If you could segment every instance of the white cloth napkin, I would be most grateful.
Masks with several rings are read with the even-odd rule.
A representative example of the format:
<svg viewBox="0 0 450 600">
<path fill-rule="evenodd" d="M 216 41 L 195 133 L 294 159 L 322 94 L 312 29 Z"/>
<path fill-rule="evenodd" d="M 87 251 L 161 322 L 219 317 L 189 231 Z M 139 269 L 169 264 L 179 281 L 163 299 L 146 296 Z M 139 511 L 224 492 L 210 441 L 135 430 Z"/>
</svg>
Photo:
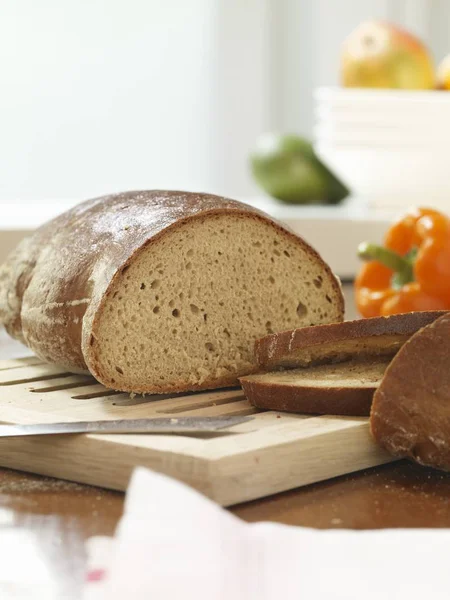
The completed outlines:
<svg viewBox="0 0 450 600">
<path fill-rule="evenodd" d="M 61 596 L 61 589 L 60 582 L 55 575 L 53 567 L 42 547 L 41 543 L 48 533 L 46 528 L 42 537 L 38 528 L 32 529 L 23 528 L 15 523 L 15 513 L 1 507 L 0 512 L 0 600 L 58 600 Z M 57 532 L 50 526 L 50 533 L 54 536 Z"/>
<path fill-rule="evenodd" d="M 247 524 L 185 485 L 162 475 L 140 468 L 134 472 L 127 495 L 124 515 L 113 540 L 93 538 L 89 544 L 91 583 L 87 584 L 86 600 L 152 599 L 213 600 L 283 600 L 287 599 L 328 600 L 396 600 L 428 597 L 437 600 L 450 598 L 450 574 L 448 556 L 450 545 L 450 529 L 433 530 L 429 529 L 362 531 L 336 530 L 324 531 L 266 523 Z"/>
</svg>

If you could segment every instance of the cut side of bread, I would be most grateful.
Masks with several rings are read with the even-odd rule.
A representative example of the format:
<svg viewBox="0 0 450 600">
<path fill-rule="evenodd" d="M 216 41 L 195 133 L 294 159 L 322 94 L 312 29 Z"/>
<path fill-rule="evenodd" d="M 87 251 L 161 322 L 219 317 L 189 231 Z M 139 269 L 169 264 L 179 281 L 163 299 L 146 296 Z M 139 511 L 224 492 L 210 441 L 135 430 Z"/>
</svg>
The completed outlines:
<svg viewBox="0 0 450 600">
<path fill-rule="evenodd" d="M 11 335 L 23 341 L 40 357 L 70 371 L 87 370 L 106 387 L 128 392 L 163 393 L 213 388 L 238 384 L 238 377 L 257 370 L 253 350 L 255 340 L 264 335 L 290 328 L 343 320 L 343 299 L 339 282 L 319 255 L 303 240 L 265 214 L 239 202 L 207 194 L 155 190 L 132 192 L 95 199 L 79 205 L 41 228 L 21 244 L 0 269 L 0 320 Z"/>
<path fill-rule="evenodd" d="M 340 317 L 331 280 L 325 281 L 320 289 L 304 283 L 323 277 L 322 268 L 295 239 L 290 239 L 263 221 L 238 218 L 232 215 L 217 215 L 183 225 L 157 241 L 134 257 L 109 289 L 93 328 L 90 363 L 96 376 L 110 387 L 148 391 L 151 381 L 151 391 L 233 385 L 239 375 L 255 370 L 252 343 L 261 331 L 281 330 L 295 323 L 318 323 Z"/>
<path fill-rule="evenodd" d="M 302 328 L 270 335 L 256 341 L 255 346 L 256 360 L 262 369 L 267 370 L 302 367 L 327 362 L 341 362 L 356 357 L 380 355 L 393 356 L 411 335 L 434 321 L 446 311 L 424 311 L 381 317 L 377 317 Z"/>
<path fill-rule="evenodd" d="M 380 356 L 366 359 L 355 359 L 339 364 L 327 364 L 304 368 L 250 375 L 239 379 L 248 400 L 257 408 L 312 414 L 328 414 L 362 416 L 369 416 L 373 396 L 392 357 Z"/>
</svg>

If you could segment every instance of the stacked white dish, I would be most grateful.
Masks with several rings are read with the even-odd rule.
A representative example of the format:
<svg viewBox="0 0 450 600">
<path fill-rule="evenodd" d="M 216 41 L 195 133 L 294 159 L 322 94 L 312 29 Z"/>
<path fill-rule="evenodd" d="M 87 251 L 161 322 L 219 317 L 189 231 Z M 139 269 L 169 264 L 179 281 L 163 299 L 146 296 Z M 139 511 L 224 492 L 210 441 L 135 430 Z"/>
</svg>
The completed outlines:
<svg viewBox="0 0 450 600">
<path fill-rule="evenodd" d="M 450 93 L 441 91 L 407 91 L 364 89 L 321 88 L 315 91 L 315 148 L 318 155 L 351 190 L 354 195 L 366 197 L 373 206 L 396 209 L 415 204 L 430 205 L 450 210 Z"/>
</svg>

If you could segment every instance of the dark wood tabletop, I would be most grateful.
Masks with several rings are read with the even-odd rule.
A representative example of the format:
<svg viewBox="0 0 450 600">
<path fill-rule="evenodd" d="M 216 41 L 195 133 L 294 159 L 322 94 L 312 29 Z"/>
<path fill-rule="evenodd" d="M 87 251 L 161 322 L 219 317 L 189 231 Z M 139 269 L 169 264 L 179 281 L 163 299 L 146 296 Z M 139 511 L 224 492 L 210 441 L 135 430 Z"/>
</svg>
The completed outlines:
<svg viewBox="0 0 450 600">
<path fill-rule="evenodd" d="M 401 461 L 330 480 L 230 508 L 231 512 L 248 522 L 265 520 L 316 528 L 342 528 L 363 529 L 409 527 L 450 527 L 450 475 Z M 124 494 L 102 489 L 4 469 L 0 469 L 0 507 L 14 512 L 14 526 L 25 529 L 40 539 L 40 548 L 61 585 L 60 597 L 70 600 L 79 599 L 85 576 L 86 560 L 85 539 L 95 535 L 112 535 L 123 510 Z"/>
<path fill-rule="evenodd" d="M 401 461 L 323 482 L 230 508 L 231 512 L 248 522 L 264 520 L 317 528 L 341 528 L 366 529 L 400 527 L 450 527 L 450 474 L 420 467 L 405 461 Z M 123 509 L 124 495 L 116 492 L 0 468 L 0 508 L 14 513 L 14 526 L 29 529 L 48 541 L 42 545 L 43 550 L 58 568 L 59 577 L 64 579 L 66 587 L 64 598 L 78 598 L 85 565 L 84 541 L 92 535 L 112 535 Z M 23 353 L 23 349 L 12 343 L 0 333 L 0 359 Z"/>
</svg>

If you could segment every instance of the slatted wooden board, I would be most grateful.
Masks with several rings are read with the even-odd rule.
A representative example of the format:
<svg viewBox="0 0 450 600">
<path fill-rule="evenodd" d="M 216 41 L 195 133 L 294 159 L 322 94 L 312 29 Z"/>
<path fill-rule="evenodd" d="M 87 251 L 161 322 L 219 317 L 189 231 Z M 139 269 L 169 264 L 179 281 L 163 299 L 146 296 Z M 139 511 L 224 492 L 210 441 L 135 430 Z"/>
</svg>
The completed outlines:
<svg viewBox="0 0 450 600">
<path fill-rule="evenodd" d="M 182 480 L 223 505 L 229 505 L 279 492 L 387 462 L 393 460 L 374 444 L 369 435 L 367 418 L 318 417 L 258 411 L 249 405 L 239 388 L 182 395 L 135 397 L 108 390 L 88 376 L 66 373 L 33 357 L 28 358 L 0 362 L 0 420 L 6 423 L 28 423 L 171 416 L 255 415 L 253 420 L 233 427 L 233 434 L 206 438 L 175 435 L 105 435 L 91 434 L 0 439 L 0 465 L 113 489 L 125 490 L 133 467 L 142 465 Z"/>
</svg>

